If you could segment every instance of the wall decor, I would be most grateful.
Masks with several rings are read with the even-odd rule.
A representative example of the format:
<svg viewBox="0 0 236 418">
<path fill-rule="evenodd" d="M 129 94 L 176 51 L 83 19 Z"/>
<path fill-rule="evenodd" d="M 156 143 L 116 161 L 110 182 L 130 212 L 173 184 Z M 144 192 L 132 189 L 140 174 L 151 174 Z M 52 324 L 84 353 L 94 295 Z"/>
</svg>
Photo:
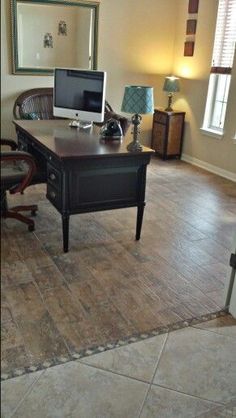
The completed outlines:
<svg viewBox="0 0 236 418">
<path fill-rule="evenodd" d="M 43 40 L 43 44 L 44 48 L 53 48 L 53 41 L 52 34 L 48 32 L 46 33 L 45 34 Z"/>
<path fill-rule="evenodd" d="M 186 29 L 186 34 L 188 35 L 192 35 L 196 33 L 197 20 L 195 19 L 189 19 L 187 20 Z"/>
<path fill-rule="evenodd" d="M 67 25 L 65 21 L 60 21 L 58 25 L 58 35 L 62 35 L 67 36 Z"/>
<path fill-rule="evenodd" d="M 53 48 L 53 38 L 51 33 L 46 33 L 44 36 L 44 48 Z"/>
<path fill-rule="evenodd" d="M 188 13 L 192 14 L 193 13 L 197 13 L 198 11 L 199 0 L 189 0 L 188 9 Z"/>
<path fill-rule="evenodd" d="M 194 52 L 195 34 L 196 34 L 197 22 L 196 14 L 198 13 L 199 0 L 189 0 L 188 5 L 188 14 L 189 14 L 188 18 L 186 22 L 186 34 L 184 46 L 184 56 L 193 56 Z M 195 14 L 195 16 L 192 15 Z"/>
<path fill-rule="evenodd" d="M 184 56 L 193 56 L 194 52 L 194 42 L 192 41 L 186 41 L 184 45 Z"/>
<path fill-rule="evenodd" d="M 94 0 L 10 0 L 11 8 L 12 38 L 12 70 L 13 74 L 37 75 L 52 75 L 56 66 L 68 68 L 74 67 L 79 68 L 97 69 L 98 43 L 99 2 Z M 76 43 L 76 48 L 68 47 L 75 44 L 75 39 L 79 39 Z M 33 24 L 35 17 L 37 18 L 37 25 Z M 47 35 L 48 33 L 52 35 L 52 39 Z M 63 22 L 62 23 L 59 30 L 59 22 Z M 64 23 L 66 23 L 66 32 L 65 27 Z"/>
</svg>

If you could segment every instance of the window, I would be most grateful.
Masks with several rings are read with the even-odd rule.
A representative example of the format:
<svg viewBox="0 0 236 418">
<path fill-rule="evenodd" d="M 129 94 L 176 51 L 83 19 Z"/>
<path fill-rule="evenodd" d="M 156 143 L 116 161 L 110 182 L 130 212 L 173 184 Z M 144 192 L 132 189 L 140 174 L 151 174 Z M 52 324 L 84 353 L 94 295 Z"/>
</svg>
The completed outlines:
<svg viewBox="0 0 236 418">
<path fill-rule="evenodd" d="M 202 128 L 210 133 L 222 135 L 223 131 L 229 90 L 231 78 L 231 71 L 233 63 L 235 49 L 236 35 L 236 0 L 219 0 L 217 19 L 213 52 L 211 72 L 209 82 L 206 105 L 203 126 Z"/>
</svg>

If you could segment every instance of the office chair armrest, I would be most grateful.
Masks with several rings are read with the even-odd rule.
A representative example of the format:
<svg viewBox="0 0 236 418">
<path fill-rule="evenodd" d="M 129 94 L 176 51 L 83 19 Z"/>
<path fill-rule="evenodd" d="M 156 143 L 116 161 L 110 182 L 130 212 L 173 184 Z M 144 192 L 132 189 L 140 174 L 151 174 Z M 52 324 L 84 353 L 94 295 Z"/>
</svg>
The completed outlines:
<svg viewBox="0 0 236 418">
<path fill-rule="evenodd" d="M 18 145 L 17 144 L 14 140 L 10 139 L 2 139 L 1 137 L 0 142 L 1 145 L 6 145 L 10 147 L 12 150 L 16 150 L 18 149 Z"/>
<path fill-rule="evenodd" d="M 14 151 L 6 152 L 8 151 L 5 151 L 1 152 L 1 161 L 16 162 L 26 162 L 28 167 L 28 171 L 25 177 L 20 182 L 20 183 L 10 189 L 10 193 L 13 194 L 18 192 L 22 192 L 29 184 L 33 176 L 36 172 L 37 168 L 34 160 L 31 154 L 28 153 L 23 151 Z"/>
</svg>

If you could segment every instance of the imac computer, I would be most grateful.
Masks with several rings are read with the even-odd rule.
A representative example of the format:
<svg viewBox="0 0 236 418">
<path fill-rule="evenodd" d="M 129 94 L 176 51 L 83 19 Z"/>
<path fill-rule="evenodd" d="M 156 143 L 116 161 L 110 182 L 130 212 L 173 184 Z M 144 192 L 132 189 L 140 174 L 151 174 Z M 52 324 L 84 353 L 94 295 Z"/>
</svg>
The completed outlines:
<svg viewBox="0 0 236 418">
<path fill-rule="evenodd" d="M 86 70 L 71 68 L 72 69 L 60 68 L 55 68 L 54 73 L 54 87 L 53 110 L 54 116 L 59 117 L 73 119 L 68 125 L 75 127 L 87 128 L 91 126 L 93 122 L 103 122 L 104 118 L 105 102 L 106 72 L 94 70 Z"/>
</svg>

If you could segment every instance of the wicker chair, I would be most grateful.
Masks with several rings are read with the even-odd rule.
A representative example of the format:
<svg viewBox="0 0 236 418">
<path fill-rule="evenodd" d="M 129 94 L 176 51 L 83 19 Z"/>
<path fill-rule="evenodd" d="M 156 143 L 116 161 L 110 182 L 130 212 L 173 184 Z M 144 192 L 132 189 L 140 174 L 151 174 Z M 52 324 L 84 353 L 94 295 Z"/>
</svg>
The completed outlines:
<svg viewBox="0 0 236 418">
<path fill-rule="evenodd" d="M 31 89 L 24 92 L 18 96 L 14 104 L 13 113 L 15 119 L 40 119 L 44 120 L 49 119 L 54 119 L 53 112 L 53 88 L 34 88 L 36 89 Z"/>
<path fill-rule="evenodd" d="M 22 211 L 30 211 L 33 217 L 38 209 L 37 205 L 17 206 L 10 209 L 8 208 L 7 199 L 7 190 L 12 194 L 23 191 L 27 186 L 31 184 L 31 180 L 36 171 L 36 165 L 32 156 L 28 153 L 16 150 L 17 145 L 14 141 L 7 139 L 1 139 L 1 145 L 6 145 L 11 147 L 11 151 L 1 151 L 1 217 L 6 218 L 14 218 L 28 225 L 29 232 L 34 230 L 34 221 L 31 219 L 21 214 Z"/>
<path fill-rule="evenodd" d="M 56 119 L 53 115 L 53 88 L 37 88 L 35 89 L 31 89 L 24 92 L 18 96 L 15 102 L 13 110 L 14 119 Z M 114 111 L 106 100 L 105 107 L 105 111 L 104 122 L 96 125 L 102 126 L 108 119 L 113 118 L 119 120 L 124 136 L 127 131 L 130 125 L 130 121 L 126 118 L 114 112 Z"/>
</svg>

